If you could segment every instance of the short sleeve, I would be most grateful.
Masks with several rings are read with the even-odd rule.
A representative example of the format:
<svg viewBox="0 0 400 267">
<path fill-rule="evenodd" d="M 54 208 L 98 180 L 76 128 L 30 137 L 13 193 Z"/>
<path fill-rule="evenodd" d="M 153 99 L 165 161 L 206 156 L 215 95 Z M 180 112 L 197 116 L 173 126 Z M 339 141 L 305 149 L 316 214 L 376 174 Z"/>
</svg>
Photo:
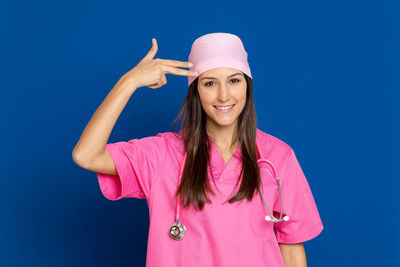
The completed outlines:
<svg viewBox="0 0 400 267">
<path fill-rule="evenodd" d="M 152 136 L 139 139 L 134 139 L 127 141 L 106 144 L 105 149 L 109 152 L 116 167 L 118 174 L 113 175 L 97 172 L 97 177 L 102 194 L 109 200 L 118 200 L 124 198 L 131 198 L 148 199 L 150 194 L 151 187 L 154 181 L 157 177 L 163 164 L 166 150 L 166 144 L 165 139 L 161 133 L 156 136 Z"/>
<path fill-rule="evenodd" d="M 324 228 L 314 199 L 310 187 L 304 174 L 300 166 L 294 151 L 290 147 L 290 151 L 281 173 L 278 172 L 283 198 L 283 214 L 282 219 L 285 215 L 289 215 L 289 220 L 275 223 L 276 236 L 278 243 L 299 243 L 307 241 L 319 235 Z M 274 216 L 280 214 L 281 208 L 281 200 L 278 196 L 274 206 Z"/>
</svg>

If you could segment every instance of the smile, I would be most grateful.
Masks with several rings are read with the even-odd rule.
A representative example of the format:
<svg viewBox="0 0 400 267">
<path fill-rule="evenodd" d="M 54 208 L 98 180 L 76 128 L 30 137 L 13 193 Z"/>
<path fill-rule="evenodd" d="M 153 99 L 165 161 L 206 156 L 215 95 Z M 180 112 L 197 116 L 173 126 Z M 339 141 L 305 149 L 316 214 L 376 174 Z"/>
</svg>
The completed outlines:
<svg viewBox="0 0 400 267">
<path fill-rule="evenodd" d="M 219 111 L 224 112 L 228 112 L 232 110 L 235 105 L 236 104 L 233 104 L 229 106 L 213 106 Z"/>
</svg>

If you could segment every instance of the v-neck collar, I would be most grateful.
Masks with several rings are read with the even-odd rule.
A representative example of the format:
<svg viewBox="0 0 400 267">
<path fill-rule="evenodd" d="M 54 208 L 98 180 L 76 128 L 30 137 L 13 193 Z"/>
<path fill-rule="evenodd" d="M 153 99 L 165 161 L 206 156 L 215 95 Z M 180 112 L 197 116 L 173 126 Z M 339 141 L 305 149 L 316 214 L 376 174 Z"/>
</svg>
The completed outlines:
<svg viewBox="0 0 400 267">
<path fill-rule="evenodd" d="M 234 168 L 241 162 L 241 145 L 239 144 L 234 153 L 227 164 L 216 146 L 210 137 L 208 137 L 210 142 L 210 165 L 211 173 L 216 183 L 217 182 L 221 182 L 227 180 L 237 180 L 238 177 L 234 177 L 232 176 L 238 172 L 233 172 Z"/>
</svg>

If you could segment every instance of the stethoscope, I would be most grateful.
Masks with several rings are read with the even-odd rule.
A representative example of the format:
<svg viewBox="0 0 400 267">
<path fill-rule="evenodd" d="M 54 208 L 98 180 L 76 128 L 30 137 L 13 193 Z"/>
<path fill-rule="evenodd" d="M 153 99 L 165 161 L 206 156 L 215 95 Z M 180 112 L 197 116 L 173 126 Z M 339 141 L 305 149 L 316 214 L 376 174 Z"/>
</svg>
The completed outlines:
<svg viewBox="0 0 400 267">
<path fill-rule="evenodd" d="M 258 187 L 260 193 L 265 206 L 267 209 L 270 216 L 267 215 L 265 218 L 266 221 L 279 222 L 283 221 L 287 221 L 290 219 L 287 215 L 282 218 L 283 212 L 283 198 L 282 194 L 280 181 L 277 177 L 274 165 L 270 161 L 266 159 L 261 158 L 257 160 L 257 164 L 264 162 L 268 163 L 272 167 L 274 176 L 276 179 L 278 184 L 281 202 L 281 210 L 279 218 L 274 218 L 273 214 L 266 203 L 262 193 Z M 179 197 L 177 197 L 176 210 L 176 221 L 170 226 L 169 233 L 172 238 L 176 240 L 182 240 L 186 233 L 186 228 L 183 223 L 179 221 L 179 216 L 180 206 Z M 186 155 L 186 151 L 180 167 L 179 174 L 178 187 L 183 174 L 183 168 L 186 161 L 187 153 Z M 256 143 L 257 152 L 261 155 L 258 147 Z"/>
</svg>

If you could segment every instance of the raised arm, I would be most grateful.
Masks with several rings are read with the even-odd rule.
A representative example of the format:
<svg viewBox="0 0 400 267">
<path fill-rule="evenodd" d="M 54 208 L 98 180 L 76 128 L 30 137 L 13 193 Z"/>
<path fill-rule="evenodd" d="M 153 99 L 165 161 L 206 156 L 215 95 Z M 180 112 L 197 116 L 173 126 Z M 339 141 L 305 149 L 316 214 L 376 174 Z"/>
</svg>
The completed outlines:
<svg viewBox="0 0 400 267">
<path fill-rule="evenodd" d="M 73 149 L 72 156 L 75 163 L 84 168 L 95 172 L 99 172 L 109 174 L 117 174 L 113 160 L 105 148 L 112 130 L 116 122 L 131 96 L 135 92 L 137 88 L 145 86 L 154 89 L 161 87 L 167 83 L 165 75 L 167 73 L 185 76 L 191 75 L 196 77 L 196 74 L 190 71 L 177 68 L 178 67 L 191 67 L 190 63 L 175 60 L 157 59 L 153 59 L 158 49 L 157 43 L 154 38 L 152 47 L 145 57 L 141 60 L 137 66 L 122 76 L 97 109 L 82 133 L 80 139 Z"/>
<path fill-rule="evenodd" d="M 82 133 L 80 138 L 73 151 L 72 155 L 74 162 L 83 168 L 98 172 L 109 174 L 117 174 L 114 163 L 109 153 L 105 150 L 105 146 L 107 143 L 111 132 L 117 120 L 128 101 L 137 88 L 135 85 L 133 80 L 129 80 L 123 76 L 116 84 L 95 112 Z"/>
</svg>

